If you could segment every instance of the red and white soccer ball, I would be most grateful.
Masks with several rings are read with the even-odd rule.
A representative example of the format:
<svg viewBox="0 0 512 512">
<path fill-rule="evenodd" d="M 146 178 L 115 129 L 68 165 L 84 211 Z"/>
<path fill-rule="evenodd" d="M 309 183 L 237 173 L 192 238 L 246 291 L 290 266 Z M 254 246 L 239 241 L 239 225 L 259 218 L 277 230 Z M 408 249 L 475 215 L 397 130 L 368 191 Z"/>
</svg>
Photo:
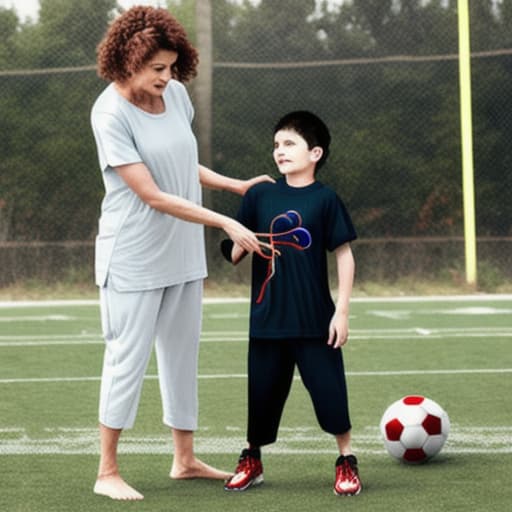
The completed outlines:
<svg viewBox="0 0 512 512">
<path fill-rule="evenodd" d="M 450 422 L 447 413 L 435 401 L 419 395 L 409 395 L 391 404 L 383 414 L 380 424 L 380 428 L 384 441 L 385 446 L 390 455 L 405 463 L 423 463 L 438 453 L 442 448 L 448 436 L 450 428 Z"/>
</svg>

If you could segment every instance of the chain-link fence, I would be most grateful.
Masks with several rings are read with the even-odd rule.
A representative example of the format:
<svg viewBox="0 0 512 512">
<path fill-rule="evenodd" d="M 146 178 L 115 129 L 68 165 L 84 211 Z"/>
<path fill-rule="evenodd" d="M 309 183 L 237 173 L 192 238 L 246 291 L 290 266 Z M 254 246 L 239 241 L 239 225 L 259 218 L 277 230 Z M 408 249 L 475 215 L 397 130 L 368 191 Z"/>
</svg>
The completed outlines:
<svg viewBox="0 0 512 512">
<path fill-rule="evenodd" d="M 336 189 L 349 207 L 360 238 L 354 245 L 359 279 L 391 280 L 403 275 L 464 280 L 464 258 L 456 0 L 352 0 L 325 2 L 310 0 L 264 0 L 250 2 L 211 0 L 213 44 L 211 154 L 201 155 L 219 173 L 246 178 L 265 171 L 276 175 L 271 156 L 273 126 L 279 116 L 294 108 L 316 111 L 328 124 L 333 136 L 331 155 L 318 177 Z M 39 19 L 22 23 L 11 9 L 0 9 L 0 151 L 0 284 L 4 285 L 34 277 L 49 282 L 79 276 L 92 279 L 93 244 L 103 189 L 88 117 L 93 101 L 106 84 L 95 76 L 95 48 L 114 13 L 115 0 L 42 0 Z M 476 207 L 480 280 L 495 286 L 511 276 L 512 204 L 506 197 L 512 185 L 511 150 L 512 109 L 508 108 L 512 93 L 512 0 L 470 0 Z M 169 8 L 196 38 L 196 0 L 169 1 Z M 209 274 L 215 278 L 227 270 L 218 253 L 219 232 L 208 233 Z M 210 207 L 234 215 L 240 198 L 215 191 L 205 196 Z M 188 86 L 197 108 L 199 100 L 195 81 Z M 199 120 L 206 112 L 196 111 Z"/>
</svg>

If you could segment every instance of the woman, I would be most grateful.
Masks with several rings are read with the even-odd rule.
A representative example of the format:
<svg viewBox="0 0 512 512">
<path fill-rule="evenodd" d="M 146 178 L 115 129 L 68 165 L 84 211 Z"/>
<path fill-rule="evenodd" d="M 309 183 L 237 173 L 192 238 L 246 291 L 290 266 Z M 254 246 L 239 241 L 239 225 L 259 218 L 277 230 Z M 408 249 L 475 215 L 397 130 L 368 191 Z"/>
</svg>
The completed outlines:
<svg viewBox="0 0 512 512">
<path fill-rule="evenodd" d="M 93 105 L 91 120 L 106 192 L 103 202 L 96 247 L 96 282 L 100 289 L 102 326 L 106 344 L 99 407 L 101 457 L 94 493 L 122 500 L 138 500 L 144 497 L 120 476 L 117 460 L 117 446 L 122 429 L 133 427 L 145 372 L 154 341 L 156 350 L 164 423 L 172 429 L 174 452 L 170 478 L 227 478 L 229 474 L 211 467 L 194 457 L 193 433 L 197 428 L 197 361 L 201 319 L 202 285 L 206 272 L 203 229 L 205 225 L 223 229 L 233 241 L 249 252 L 260 251 L 256 236 L 236 221 L 201 206 L 201 186 L 232 191 L 242 195 L 254 184 L 271 178 L 262 176 L 246 181 L 227 178 L 199 165 L 195 138 L 191 130 L 193 108 L 183 83 L 196 75 L 197 51 L 191 46 L 181 25 L 163 8 L 135 7 L 125 12 L 113 22 L 98 48 L 98 75 L 111 82 Z"/>
</svg>

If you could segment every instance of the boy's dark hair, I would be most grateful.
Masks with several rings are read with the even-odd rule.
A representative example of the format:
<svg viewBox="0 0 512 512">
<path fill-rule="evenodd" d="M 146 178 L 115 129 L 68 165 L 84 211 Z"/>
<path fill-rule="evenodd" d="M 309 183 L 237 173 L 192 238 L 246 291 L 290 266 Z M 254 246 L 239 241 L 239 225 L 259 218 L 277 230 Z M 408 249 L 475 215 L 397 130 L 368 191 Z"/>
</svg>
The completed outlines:
<svg viewBox="0 0 512 512">
<path fill-rule="evenodd" d="M 316 115 L 308 111 L 294 111 L 283 116 L 277 123 L 274 129 L 274 136 L 279 130 L 288 129 L 295 131 L 307 142 L 309 150 L 317 146 L 322 148 L 323 152 L 322 156 L 316 165 L 316 171 L 324 164 L 328 157 L 331 138 L 329 131 L 325 123 Z"/>
</svg>

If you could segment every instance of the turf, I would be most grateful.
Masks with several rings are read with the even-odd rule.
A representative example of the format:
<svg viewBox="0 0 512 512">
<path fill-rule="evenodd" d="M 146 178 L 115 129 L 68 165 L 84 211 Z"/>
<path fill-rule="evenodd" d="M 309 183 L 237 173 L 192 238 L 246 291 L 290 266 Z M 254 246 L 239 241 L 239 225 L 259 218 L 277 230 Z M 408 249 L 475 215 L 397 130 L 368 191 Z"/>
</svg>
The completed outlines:
<svg viewBox="0 0 512 512">
<path fill-rule="evenodd" d="M 171 480 L 167 477 L 173 456 L 169 433 L 161 423 L 161 409 L 154 358 L 150 361 L 135 429 L 125 432 L 120 447 L 120 463 L 124 477 L 146 496 L 141 503 L 117 503 L 91 493 L 98 461 L 97 402 L 103 350 L 97 304 L 46 304 L 0 307 L 0 510 L 10 511 L 101 511 L 124 510 L 251 511 L 370 510 L 416 511 L 509 510 L 512 493 L 509 479 L 512 472 L 512 419 L 510 401 L 512 394 L 512 296 L 354 301 L 351 310 L 351 336 L 344 353 L 353 426 L 353 445 L 359 459 L 364 488 L 360 497 L 339 499 L 332 494 L 333 467 L 336 455 L 333 439 L 319 430 L 308 397 L 299 380 L 295 381 L 282 422 L 279 441 L 264 451 L 265 482 L 261 487 L 236 495 L 225 493 L 220 482 Z M 196 435 L 196 451 L 206 462 L 232 470 L 245 437 L 247 310 L 247 302 L 209 302 L 205 304 L 200 363 L 200 428 Z M 452 426 L 448 441 L 441 453 L 425 465 L 409 466 L 397 463 L 385 452 L 377 426 L 387 405 L 405 394 L 421 393 L 439 402 L 449 414 Z"/>
</svg>

